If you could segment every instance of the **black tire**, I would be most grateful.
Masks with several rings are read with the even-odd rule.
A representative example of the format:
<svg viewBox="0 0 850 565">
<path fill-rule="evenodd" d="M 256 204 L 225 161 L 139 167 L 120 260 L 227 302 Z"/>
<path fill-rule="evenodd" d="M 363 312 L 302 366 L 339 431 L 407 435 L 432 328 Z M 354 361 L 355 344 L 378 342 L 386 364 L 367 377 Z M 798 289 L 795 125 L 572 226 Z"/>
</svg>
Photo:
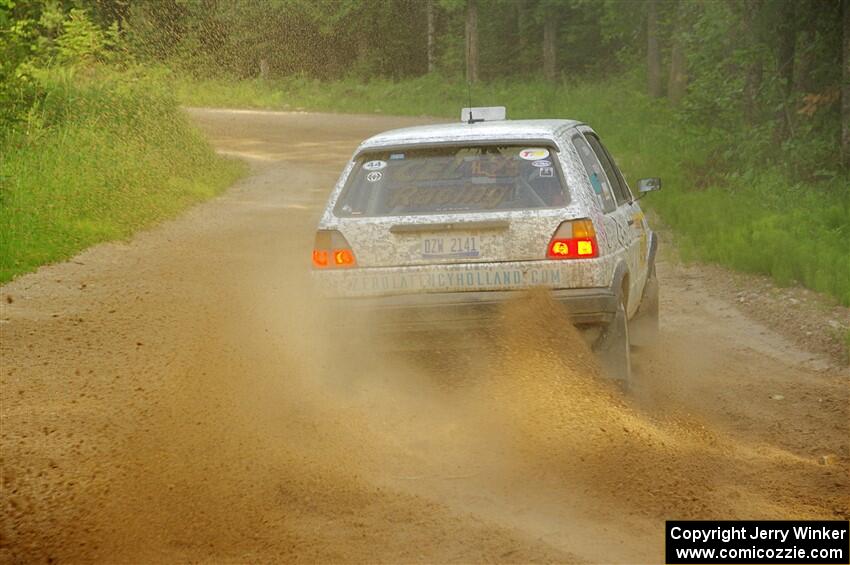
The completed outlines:
<svg viewBox="0 0 850 565">
<path fill-rule="evenodd" d="M 638 313 L 632 320 L 630 334 L 631 344 L 635 346 L 651 346 L 657 341 L 659 330 L 659 286 L 654 265 L 646 282 Z"/>
<path fill-rule="evenodd" d="M 596 350 L 600 360 L 605 375 L 614 380 L 622 387 L 628 389 L 631 379 L 631 365 L 629 331 L 629 324 L 625 306 L 622 300 L 618 304 L 617 310 L 614 317 L 599 340 Z"/>
</svg>

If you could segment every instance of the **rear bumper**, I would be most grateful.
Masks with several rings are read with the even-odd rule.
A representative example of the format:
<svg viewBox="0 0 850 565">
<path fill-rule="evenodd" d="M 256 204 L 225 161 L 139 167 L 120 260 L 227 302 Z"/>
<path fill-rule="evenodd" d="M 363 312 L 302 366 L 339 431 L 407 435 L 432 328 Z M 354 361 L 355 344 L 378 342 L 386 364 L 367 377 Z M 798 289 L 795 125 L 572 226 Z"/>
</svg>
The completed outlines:
<svg viewBox="0 0 850 565">
<path fill-rule="evenodd" d="M 363 267 L 347 269 L 313 270 L 312 277 L 321 293 L 329 297 L 382 297 L 390 295 L 459 294 L 470 296 L 475 293 L 493 294 L 539 287 L 555 289 L 597 289 L 611 286 L 619 259 L 615 254 L 581 261 L 560 261 L 546 260 L 431 264 L 385 267 Z"/>
<path fill-rule="evenodd" d="M 497 317 L 499 308 L 502 304 L 523 294 L 523 291 L 478 291 L 474 292 L 426 293 L 363 298 L 338 298 L 333 300 L 341 303 L 341 310 L 355 315 L 360 312 L 371 317 L 380 329 L 403 333 L 454 330 L 477 330 L 485 327 Z M 616 311 L 618 298 L 611 288 L 602 288 L 554 289 L 550 291 L 553 299 L 564 305 L 573 323 L 577 325 L 605 325 L 612 319 Z"/>
</svg>

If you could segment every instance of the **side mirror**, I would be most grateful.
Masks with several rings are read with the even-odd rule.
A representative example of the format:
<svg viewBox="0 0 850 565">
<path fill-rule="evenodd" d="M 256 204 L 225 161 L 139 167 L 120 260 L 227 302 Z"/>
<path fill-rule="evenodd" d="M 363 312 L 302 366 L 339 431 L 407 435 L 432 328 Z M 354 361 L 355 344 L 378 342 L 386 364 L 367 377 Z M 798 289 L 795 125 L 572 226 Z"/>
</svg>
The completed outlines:
<svg viewBox="0 0 850 565">
<path fill-rule="evenodd" d="M 638 181 L 638 192 L 642 194 L 655 191 L 660 190 L 662 186 L 661 178 L 645 178 Z"/>
</svg>

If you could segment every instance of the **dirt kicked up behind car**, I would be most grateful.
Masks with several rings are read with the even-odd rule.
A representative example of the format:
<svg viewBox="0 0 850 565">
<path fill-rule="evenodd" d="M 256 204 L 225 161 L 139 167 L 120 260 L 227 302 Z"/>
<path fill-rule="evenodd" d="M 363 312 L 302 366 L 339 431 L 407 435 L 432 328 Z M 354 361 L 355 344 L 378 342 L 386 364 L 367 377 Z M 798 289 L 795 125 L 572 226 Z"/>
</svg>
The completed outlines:
<svg viewBox="0 0 850 565">
<path fill-rule="evenodd" d="M 628 184 L 595 130 L 576 120 L 506 120 L 504 108 L 491 108 L 463 108 L 460 123 L 412 127 L 380 133 L 362 142 L 341 174 L 318 225 L 312 257 L 314 278 L 328 297 L 339 300 L 342 311 L 378 313 L 383 326 L 413 345 L 424 335 L 456 336 L 455 343 L 488 324 L 501 305 L 525 289 L 543 287 L 564 307 L 596 351 L 608 375 L 627 387 L 631 376 L 630 346 L 650 343 L 658 330 L 658 283 L 655 272 L 657 239 Z M 660 189 L 660 179 L 639 180 L 639 194 Z"/>
</svg>

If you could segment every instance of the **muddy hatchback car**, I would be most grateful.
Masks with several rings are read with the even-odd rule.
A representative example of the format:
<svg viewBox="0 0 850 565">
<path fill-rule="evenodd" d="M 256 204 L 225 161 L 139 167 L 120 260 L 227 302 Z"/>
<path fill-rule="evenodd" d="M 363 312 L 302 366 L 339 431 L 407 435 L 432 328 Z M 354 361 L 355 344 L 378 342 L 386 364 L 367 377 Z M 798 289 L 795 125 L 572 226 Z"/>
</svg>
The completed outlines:
<svg viewBox="0 0 850 565">
<path fill-rule="evenodd" d="M 344 301 L 346 309 L 379 311 L 396 321 L 411 341 L 418 331 L 443 333 L 462 332 L 486 323 L 498 306 L 527 288 L 544 287 L 568 310 L 572 323 L 584 331 L 610 377 L 628 384 L 631 376 L 630 345 L 646 343 L 654 338 L 658 322 L 658 287 L 654 263 L 658 242 L 629 186 L 599 137 L 589 125 L 570 120 L 505 120 L 503 108 L 464 108 L 460 123 L 414 127 L 385 132 L 365 140 L 355 152 L 331 194 L 317 230 L 312 256 L 313 276 L 325 294 Z M 642 179 L 638 184 L 639 193 L 660 189 L 660 179 Z"/>
</svg>

